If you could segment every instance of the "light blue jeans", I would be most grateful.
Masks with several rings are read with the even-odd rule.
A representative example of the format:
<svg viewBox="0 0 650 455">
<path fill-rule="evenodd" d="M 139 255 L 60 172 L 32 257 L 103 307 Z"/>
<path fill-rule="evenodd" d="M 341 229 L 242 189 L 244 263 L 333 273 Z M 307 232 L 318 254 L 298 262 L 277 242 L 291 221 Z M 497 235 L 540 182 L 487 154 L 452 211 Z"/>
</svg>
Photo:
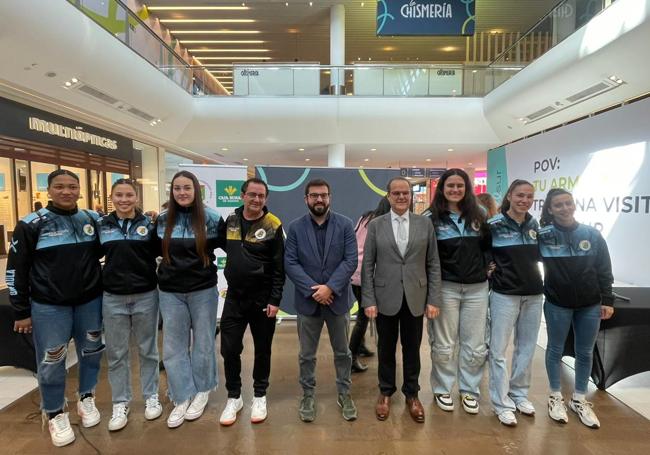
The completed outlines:
<svg viewBox="0 0 650 455">
<path fill-rule="evenodd" d="M 179 404 L 191 398 L 198 392 L 206 392 L 216 387 L 218 383 L 218 376 L 216 358 L 216 342 L 215 338 L 218 298 L 217 286 L 188 293 L 170 293 L 159 290 L 160 309 L 163 320 L 163 360 L 167 375 L 170 398 L 175 404 Z"/>
<path fill-rule="evenodd" d="M 442 281 L 442 303 L 439 317 L 428 321 L 428 330 L 432 362 L 431 383 L 433 394 L 450 394 L 458 376 L 459 392 L 478 398 L 480 393 L 479 388 L 487 355 L 486 335 L 488 300 L 488 281 L 472 284 L 464 284 L 446 281 Z"/>
<path fill-rule="evenodd" d="M 131 381 L 129 359 L 129 342 L 132 333 L 138 349 L 140 372 L 140 384 L 144 400 L 158 393 L 159 373 L 157 340 L 158 328 L 158 290 L 128 295 L 120 295 L 104 292 L 103 301 L 103 314 L 108 365 L 109 369 L 108 376 L 111 387 L 113 403 L 128 403 L 132 398 Z"/>
<path fill-rule="evenodd" d="M 489 393 L 495 411 L 498 415 L 507 410 L 515 412 L 517 403 L 527 400 L 531 381 L 531 368 L 539 330 L 544 298 L 543 294 L 526 296 L 501 294 L 493 291 L 490 294 L 490 342 L 489 365 Z M 506 352 L 514 330 L 514 348 L 511 373 L 509 378 Z"/>
<path fill-rule="evenodd" d="M 551 392 L 561 392 L 561 361 L 569 328 L 573 325 L 574 335 L 575 365 L 575 393 L 586 394 L 588 389 L 588 381 L 591 373 L 593 358 L 593 352 L 600 326 L 601 316 L 601 305 L 596 305 L 575 309 L 561 307 L 546 301 L 544 305 L 544 310 L 548 339 L 545 361 Z"/>
<path fill-rule="evenodd" d="M 63 409 L 65 402 L 66 360 L 69 340 L 74 337 L 79 366 L 79 395 L 94 392 L 100 367 L 101 355 L 105 347 L 102 341 L 102 297 L 100 296 L 82 305 L 76 306 L 61 306 L 31 302 L 31 315 L 37 363 L 37 377 L 42 400 L 41 409 L 45 412 L 53 412 Z"/>
</svg>

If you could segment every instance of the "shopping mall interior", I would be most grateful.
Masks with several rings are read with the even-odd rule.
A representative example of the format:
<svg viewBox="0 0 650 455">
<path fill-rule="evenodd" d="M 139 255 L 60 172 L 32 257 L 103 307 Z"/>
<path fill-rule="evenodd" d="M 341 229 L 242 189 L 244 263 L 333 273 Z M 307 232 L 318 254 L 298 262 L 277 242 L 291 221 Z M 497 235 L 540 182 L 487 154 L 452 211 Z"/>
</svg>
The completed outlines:
<svg viewBox="0 0 650 455">
<path fill-rule="evenodd" d="M 401 175 L 411 180 L 416 214 L 429 208 L 439 175 L 449 168 L 463 168 L 473 180 L 475 194 L 489 192 L 500 200 L 511 179 L 522 178 L 533 182 L 539 202 L 551 187 L 573 190 L 579 209 L 576 218 L 601 230 L 611 249 L 617 292 L 630 296 L 630 326 L 611 334 L 637 346 L 650 343 L 650 249 L 641 234 L 650 228 L 650 64 L 650 0 L 378 0 L 245 0 L 3 0 L 0 4 L 0 216 L 0 307 L 3 311 L 1 340 L 14 335 L 4 273 L 12 234 L 17 222 L 48 201 L 47 174 L 58 169 L 68 169 L 80 177 L 80 208 L 111 212 L 110 186 L 119 178 L 136 179 L 143 211 L 158 211 L 169 198 L 171 177 L 182 167 L 242 168 L 244 175 L 268 178 L 271 211 L 283 192 L 298 188 L 308 175 L 347 170 L 333 179 L 359 181 L 359 190 L 334 191 L 333 207 L 355 220 L 362 212 L 359 201 L 377 201 L 390 177 Z M 496 426 L 486 404 L 477 424 L 460 415 L 451 418 L 432 412 L 433 426 L 422 432 L 397 414 L 390 430 L 371 418 L 376 376 L 371 372 L 353 385 L 369 416 L 350 427 L 328 415 L 304 432 L 294 414 L 298 394 L 295 325 L 289 314 L 278 328 L 278 365 L 273 366 L 274 419 L 265 427 L 218 430 L 217 420 L 188 427 L 170 437 L 162 424 L 139 423 L 119 434 L 84 429 L 84 442 L 68 448 L 79 453 L 184 449 L 208 450 L 200 441 L 210 431 L 209 447 L 235 453 L 287 453 L 287 443 L 312 454 L 354 449 L 362 453 L 404 453 L 415 450 L 457 454 L 485 447 L 487 453 L 647 453 L 650 446 L 650 355 L 632 360 L 624 375 L 589 388 L 605 422 L 599 433 L 579 428 L 568 434 L 539 417 L 514 431 Z M 33 372 L 16 366 L 14 351 L 0 365 L 0 441 L 14 453 L 40 453 L 50 449 L 47 437 L 38 431 L 38 393 Z M 535 357 L 534 394 L 542 404 L 545 396 L 544 356 L 545 334 L 542 328 Z M 442 17 L 435 30 L 410 28 L 408 19 L 422 13 Z M 621 365 L 601 351 L 604 371 Z M 212 414 L 217 414 L 226 392 L 218 388 Z M 617 340 L 609 350 L 623 357 L 626 346 Z M 110 406 L 104 371 L 101 405 Z M 334 381 L 328 379 L 322 394 L 335 394 Z M 568 358 L 563 382 L 572 378 L 572 360 Z M 322 377 L 332 377 L 332 367 L 323 364 Z M 428 366 L 423 368 L 422 384 L 428 384 Z M 245 345 L 245 360 L 252 360 L 252 349 Z M 332 355 L 321 346 L 319 354 L 326 360 Z M 322 414 L 336 413 L 327 403 Z"/>
</svg>

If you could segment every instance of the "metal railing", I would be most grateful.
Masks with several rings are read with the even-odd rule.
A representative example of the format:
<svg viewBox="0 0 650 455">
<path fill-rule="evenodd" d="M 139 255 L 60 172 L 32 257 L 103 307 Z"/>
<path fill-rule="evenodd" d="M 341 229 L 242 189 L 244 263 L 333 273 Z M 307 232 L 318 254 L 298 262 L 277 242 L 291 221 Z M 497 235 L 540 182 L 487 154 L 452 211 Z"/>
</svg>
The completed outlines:
<svg viewBox="0 0 650 455">
<path fill-rule="evenodd" d="M 520 70 L 524 68 L 568 37 L 612 4 L 616 0 L 564 0 L 559 3 L 544 16 L 516 41 L 495 58 L 488 66 L 492 73 L 492 77 L 495 83 L 494 89 L 511 77 L 514 70 Z"/>
</svg>

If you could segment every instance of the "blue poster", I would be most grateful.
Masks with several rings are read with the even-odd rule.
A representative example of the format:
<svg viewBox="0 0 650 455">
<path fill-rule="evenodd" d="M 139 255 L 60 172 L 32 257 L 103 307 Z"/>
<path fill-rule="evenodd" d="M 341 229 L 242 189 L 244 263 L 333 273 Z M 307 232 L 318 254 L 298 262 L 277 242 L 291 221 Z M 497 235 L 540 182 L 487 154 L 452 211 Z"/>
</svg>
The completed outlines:
<svg viewBox="0 0 650 455">
<path fill-rule="evenodd" d="M 377 5 L 377 36 L 422 36 L 426 35 L 465 36 L 470 36 L 474 34 L 475 21 L 475 0 L 378 0 Z"/>
<path fill-rule="evenodd" d="M 488 151 L 487 162 L 487 192 L 493 196 L 499 205 L 507 190 L 508 184 L 506 150 L 505 146 L 502 146 Z"/>
<path fill-rule="evenodd" d="M 36 191 L 47 191 L 48 185 L 48 173 L 37 173 L 36 176 Z"/>
<path fill-rule="evenodd" d="M 0 173 L 0 191 L 5 191 L 5 175 L 4 173 Z"/>
</svg>

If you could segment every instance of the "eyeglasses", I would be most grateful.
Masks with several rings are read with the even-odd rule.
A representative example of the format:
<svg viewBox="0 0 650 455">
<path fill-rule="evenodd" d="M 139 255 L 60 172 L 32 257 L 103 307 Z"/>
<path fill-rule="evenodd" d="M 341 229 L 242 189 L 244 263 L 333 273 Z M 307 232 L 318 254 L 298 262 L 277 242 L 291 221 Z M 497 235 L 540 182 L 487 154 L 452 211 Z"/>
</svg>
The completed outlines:
<svg viewBox="0 0 650 455">
<path fill-rule="evenodd" d="M 411 194 L 410 193 L 409 191 L 399 192 L 401 191 L 391 191 L 390 194 L 391 196 L 396 197 L 407 197 Z"/>
<path fill-rule="evenodd" d="M 263 200 L 266 198 L 266 194 L 257 193 L 251 192 L 247 192 L 246 191 L 245 196 L 251 199 L 258 199 Z"/>
<path fill-rule="evenodd" d="M 329 198 L 331 194 L 327 193 L 310 193 L 309 192 L 308 197 L 313 200 L 318 200 L 319 198 L 325 200 Z"/>
</svg>

